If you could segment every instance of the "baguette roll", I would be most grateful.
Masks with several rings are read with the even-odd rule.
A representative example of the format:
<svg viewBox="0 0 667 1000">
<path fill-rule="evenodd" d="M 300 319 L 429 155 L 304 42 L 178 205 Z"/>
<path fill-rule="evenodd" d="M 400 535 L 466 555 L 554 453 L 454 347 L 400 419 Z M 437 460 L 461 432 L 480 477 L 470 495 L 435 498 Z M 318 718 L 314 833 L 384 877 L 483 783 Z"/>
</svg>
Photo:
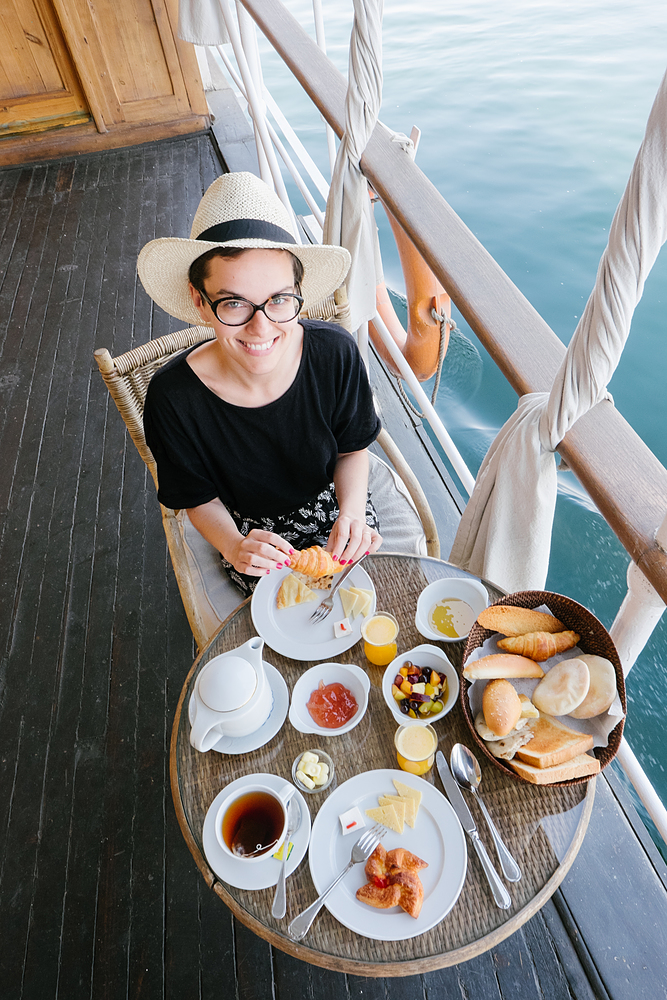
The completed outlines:
<svg viewBox="0 0 667 1000">
<path fill-rule="evenodd" d="M 564 624 L 550 614 L 525 608 L 506 605 L 492 605 L 478 615 L 477 621 L 483 627 L 510 637 L 519 636 L 529 633 L 538 632 L 557 633 L 565 630 Z"/>
<path fill-rule="evenodd" d="M 541 666 L 525 656 L 510 654 L 492 654 L 468 663 L 463 670 L 463 676 L 470 681 L 485 679 L 508 678 L 544 678 L 544 672 Z"/>
</svg>

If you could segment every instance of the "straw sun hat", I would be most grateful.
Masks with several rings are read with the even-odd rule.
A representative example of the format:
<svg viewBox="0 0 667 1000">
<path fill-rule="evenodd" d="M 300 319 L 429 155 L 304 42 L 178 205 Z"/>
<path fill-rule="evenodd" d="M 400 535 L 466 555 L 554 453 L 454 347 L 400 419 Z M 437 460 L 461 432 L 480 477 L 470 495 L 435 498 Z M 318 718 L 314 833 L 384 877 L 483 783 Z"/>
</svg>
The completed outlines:
<svg viewBox="0 0 667 1000">
<path fill-rule="evenodd" d="M 177 318 L 194 325 L 202 325 L 202 320 L 191 299 L 188 275 L 190 266 L 199 256 L 216 247 L 235 247 L 253 249 L 287 249 L 302 261 L 304 272 L 301 292 L 306 309 L 325 298 L 340 286 L 349 268 L 350 258 L 348 251 L 341 247 L 318 245 L 297 245 L 292 235 L 290 216 L 278 197 L 265 183 L 249 172 L 223 174 L 213 182 L 202 198 L 192 225 L 190 238 L 159 238 L 145 245 L 138 258 L 138 273 L 146 292 L 165 311 Z"/>
</svg>

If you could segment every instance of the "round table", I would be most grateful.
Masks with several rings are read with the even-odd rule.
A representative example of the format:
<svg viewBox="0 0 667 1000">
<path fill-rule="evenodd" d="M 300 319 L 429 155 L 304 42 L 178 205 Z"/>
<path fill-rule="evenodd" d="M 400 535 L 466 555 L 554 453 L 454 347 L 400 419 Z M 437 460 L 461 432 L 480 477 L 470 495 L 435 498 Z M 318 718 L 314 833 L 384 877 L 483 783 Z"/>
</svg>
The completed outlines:
<svg viewBox="0 0 667 1000">
<path fill-rule="evenodd" d="M 339 662 L 356 663 L 366 669 L 371 683 L 368 710 L 361 723 L 347 734 L 325 738 L 300 733 L 286 720 L 278 734 L 261 749 L 239 756 L 193 750 L 189 740 L 188 704 L 198 674 L 212 657 L 237 647 L 255 635 L 249 601 L 245 601 L 228 619 L 196 660 L 184 684 L 174 719 L 170 758 L 172 792 L 179 824 L 190 850 L 205 879 L 240 921 L 274 946 L 305 961 L 333 970 L 367 976 L 402 976 L 423 973 L 465 961 L 488 950 L 513 933 L 542 907 L 564 878 L 582 842 L 593 805 L 595 781 L 566 787 L 539 787 L 507 778 L 500 770 L 483 761 L 482 795 L 508 846 L 522 869 L 522 881 L 507 886 L 513 901 L 510 910 L 496 908 L 481 866 L 468 840 L 468 871 L 463 889 L 451 912 L 433 930 L 400 943 L 379 941 L 353 934 L 323 909 L 303 942 L 295 942 L 286 934 L 289 921 L 317 897 L 306 856 L 287 883 L 287 916 L 281 921 L 270 916 L 274 889 L 242 890 L 221 882 L 206 862 L 201 833 L 209 805 L 224 786 L 243 775 L 267 771 L 291 780 L 291 766 L 297 755 L 317 743 L 335 760 L 336 778 L 332 786 L 320 794 L 304 796 L 313 818 L 332 790 L 362 770 L 397 767 L 393 739 L 397 725 L 382 697 L 381 682 L 384 669 L 367 663 L 361 642 L 336 658 Z M 417 598 L 424 587 L 438 578 L 469 575 L 444 561 L 431 558 L 379 553 L 366 559 L 365 567 L 375 586 L 378 607 L 392 612 L 400 623 L 399 654 L 427 641 L 416 631 L 414 620 Z M 454 742 L 473 743 L 459 704 L 436 725 L 440 748 L 447 758 Z M 280 670 L 291 691 L 298 678 L 313 663 L 290 660 L 265 646 L 264 659 Z M 498 866 L 491 839 L 471 796 L 464 794 L 494 862 Z M 455 667 L 460 671 L 464 642 L 441 644 Z M 433 770 L 422 779 L 441 787 Z M 491 601 L 503 594 L 487 583 Z"/>
</svg>

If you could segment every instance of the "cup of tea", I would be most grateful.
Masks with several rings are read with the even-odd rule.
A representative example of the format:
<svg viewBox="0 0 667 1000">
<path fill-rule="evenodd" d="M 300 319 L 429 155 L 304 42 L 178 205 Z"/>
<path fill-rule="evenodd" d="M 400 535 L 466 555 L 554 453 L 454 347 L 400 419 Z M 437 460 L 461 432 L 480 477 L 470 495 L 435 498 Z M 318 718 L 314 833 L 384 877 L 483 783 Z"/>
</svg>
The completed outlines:
<svg viewBox="0 0 667 1000">
<path fill-rule="evenodd" d="M 232 858 L 248 862 L 261 861 L 279 849 L 283 842 L 287 828 L 287 806 L 296 789 L 287 783 L 279 791 L 259 783 L 242 786 L 222 803 L 216 818 L 215 832 L 219 843 L 224 852 Z"/>
</svg>

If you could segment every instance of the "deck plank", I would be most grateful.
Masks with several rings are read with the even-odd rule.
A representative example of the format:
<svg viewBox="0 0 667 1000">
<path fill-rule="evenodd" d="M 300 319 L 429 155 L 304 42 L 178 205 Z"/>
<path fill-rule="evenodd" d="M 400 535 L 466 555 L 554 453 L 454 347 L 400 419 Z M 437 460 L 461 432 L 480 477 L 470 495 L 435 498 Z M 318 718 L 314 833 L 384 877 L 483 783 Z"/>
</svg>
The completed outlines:
<svg viewBox="0 0 667 1000">
<path fill-rule="evenodd" d="M 96 1000 L 119 997 L 258 1000 L 450 998 L 586 1000 L 593 996 L 584 953 L 574 940 L 586 921 L 587 903 L 579 875 L 564 886 L 562 916 L 552 902 L 519 933 L 487 954 L 455 968 L 406 979 L 368 980 L 309 967 L 270 947 L 237 922 L 201 878 L 181 836 L 171 805 L 167 766 L 171 722 L 183 680 L 194 657 L 194 647 L 169 564 L 153 486 L 92 363 L 92 350 L 105 345 L 116 353 L 184 325 L 155 308 L 136 278 L 136 253 L 145 242 L 164 233 L 187 235 L 202 192 L 220 171 L 214 145 L 205 135 L 0 172 L 0 531 L 0 831 L 0 915 L 3 945 L 0 954 L 2 1000 Z M 436 515 L 444 519 L 443 550 L 456 519 L 457 490 L 426 449 L 419 470 L 433 495 L 450 495 Z M 610 996 L 619 997 L 661 940 L 656 927 L 627 979 L 617 983 L 601 961 L 601 975 Z M 414 420 L 396 409 L 391 433 L 410 442 Z M 375 373 L 388 409 L 396 390 Z M 603 814 L 619 809 L 609 801 Z"/>
</svg>

